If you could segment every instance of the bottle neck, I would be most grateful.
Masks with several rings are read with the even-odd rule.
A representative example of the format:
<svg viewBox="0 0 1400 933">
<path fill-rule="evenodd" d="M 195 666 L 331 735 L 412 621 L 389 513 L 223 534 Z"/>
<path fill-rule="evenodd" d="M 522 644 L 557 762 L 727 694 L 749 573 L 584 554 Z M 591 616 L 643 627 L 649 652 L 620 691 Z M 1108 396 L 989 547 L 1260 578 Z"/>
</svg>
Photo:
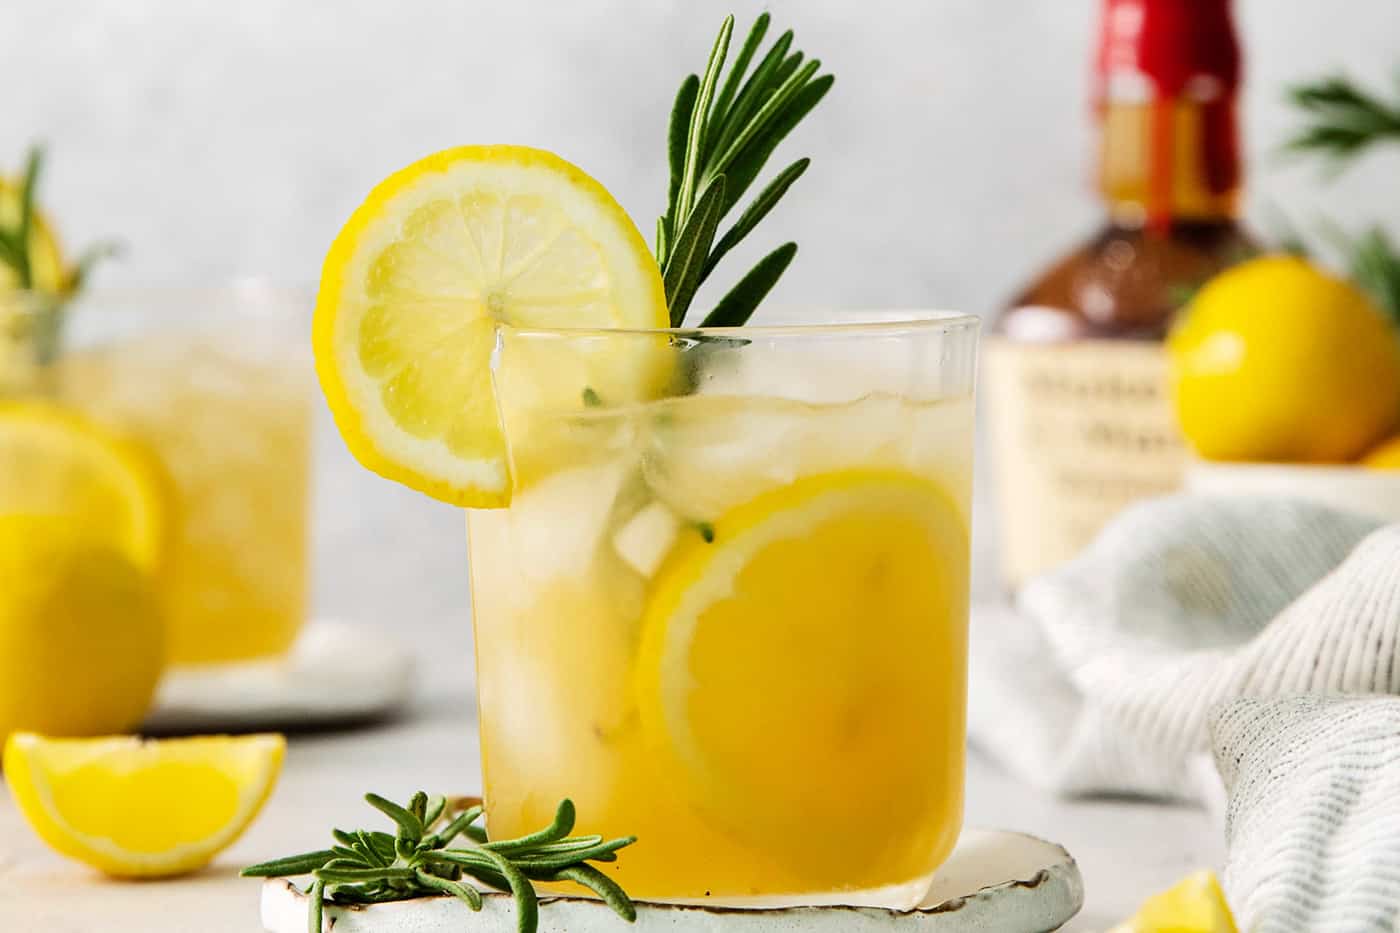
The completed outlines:
<svg viewBox="0 0 1400 933">
<path fill-rule="evenodd" d="M 1105 0 L 1103 33 L 1099 51 L 1096 108 L 1100 123 L 1099 185 L 1115 223 L 1165 231 L 1178 222 L 1226 221 L 1236 216 L 1241 180 L 1237 124 L 1238 50 L 1226 0 Z"/>
</svg>

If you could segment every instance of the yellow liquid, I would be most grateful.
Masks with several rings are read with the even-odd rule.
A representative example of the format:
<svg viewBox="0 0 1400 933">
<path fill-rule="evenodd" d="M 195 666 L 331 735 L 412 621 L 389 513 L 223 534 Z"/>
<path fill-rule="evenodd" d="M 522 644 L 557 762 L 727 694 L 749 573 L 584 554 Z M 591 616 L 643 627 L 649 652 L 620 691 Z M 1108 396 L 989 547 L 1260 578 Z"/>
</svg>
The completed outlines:
<svg viewBox="0 0 1400 933">
<path fill-rule="evenodd" d="M 274 353 L 238 352 L 229 340 L 172 335 L 66 355 L 59 380 L 64 395 L 78 406 L 151 447 L 171 476 L 176 508 L 169 551 L 162 570 L 161 587 L 167 620 L 169 660 L 180 665 L 246 660 L 282 654 L 292 645 L 303 621 L 306 597 L 307 508 L 310 428 L 309 388 L 303 367 Z"/>
<path fill-rule="evenodd" d="M 884 396 L 832 407 L 724 396 L 689 396 L 611 412 L 534 419 L 528 447 L 514 452 L 515 488 L 509 509 L 469 513 L 485 799 L 491 833 L 502 838 L 546 826 L 562 796 L 578 805 L 579 832 L 640 837 L 607 871 L 638 897 L 738 901 L 825 897 L 844 902 L 911 903 L 957 840 L 963 802 L 971 401 L 915 403 Z"/>
</svg>

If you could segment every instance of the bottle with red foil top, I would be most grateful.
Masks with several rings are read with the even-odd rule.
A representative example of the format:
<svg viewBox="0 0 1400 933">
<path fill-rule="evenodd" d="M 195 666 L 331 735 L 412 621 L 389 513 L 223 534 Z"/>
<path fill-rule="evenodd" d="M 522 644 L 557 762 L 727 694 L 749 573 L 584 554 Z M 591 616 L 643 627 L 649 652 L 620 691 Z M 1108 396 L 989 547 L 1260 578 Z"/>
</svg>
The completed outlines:
<svg viewBox="0 0 1400 933">
<path fill-rule="evenodd" d="M 1179 307 L 1204 280 L 1254 251 L 1236 216 L 1242 177 L 1236 122 L 1241 59 L 1227 0 L 1104 0 L 1097 53 L 1094 111 L 1099 125 L 1098 186 L 1107 211 L 1104 226 L 1035 279 L 1002 313 L 987 344 L 985 368 L 997 474 L 1003 573 L 1013 586 L 1076 555 L 1114 514 L 1136 500 L 1173 491 L 1179 483 L 1186 456 L 1167 402 L 1162 339 Z"/>
</svg>

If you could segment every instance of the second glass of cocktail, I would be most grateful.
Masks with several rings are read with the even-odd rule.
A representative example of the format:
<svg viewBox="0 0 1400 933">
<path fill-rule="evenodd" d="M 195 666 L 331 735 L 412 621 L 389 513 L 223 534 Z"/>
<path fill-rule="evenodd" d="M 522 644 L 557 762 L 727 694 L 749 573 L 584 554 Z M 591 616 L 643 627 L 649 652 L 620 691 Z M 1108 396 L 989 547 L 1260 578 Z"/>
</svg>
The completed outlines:
<svg viewBox="0 0 1400 933">
<path fill-rule="evenodd" d="M 491 830 L 510 836 L 547 824 L 560 797 L 573 797 L 584 831 L 643 839 L 618 865 L 616 877 L 634 896 L 736 902 L 828 901 L 910 906 L 956 841 L 962 815 L 974 318 L 933 314 L 831 324 L 680 331 L 502 329 L 494 378 L 511 465 L 510 507 L 470 512 L 471 560 L 485 791 Z M 608 373 L 628 373 L 626 385 L 609 384 Z"/>
</svg>

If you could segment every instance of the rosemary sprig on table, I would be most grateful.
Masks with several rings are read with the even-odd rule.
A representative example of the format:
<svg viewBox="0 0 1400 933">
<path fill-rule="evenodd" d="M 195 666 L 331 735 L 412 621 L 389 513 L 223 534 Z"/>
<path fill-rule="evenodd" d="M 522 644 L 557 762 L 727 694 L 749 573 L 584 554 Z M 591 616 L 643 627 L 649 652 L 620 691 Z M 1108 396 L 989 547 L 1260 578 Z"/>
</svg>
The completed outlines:
<svg viewBox="0 0 1400 933">
<path fill-rule="evenodd" d="M 273 860 L 244 868 L 241 875 L 255 877 L 281 877 L 310 874 L 308 930 L 321 933 L 323 904 L 368 904 L 439 895 L 456 896 L 475 911 L 483 906 L 478 889 L 462 879 L 469 878 L 514 895 L 520 933 L 534 933 L 538 923 L 538 901 L 534 881 L 571 881 L 590 889 L 628 922 L 635 920 L 635 907 L 620 886 L 588 862 L 615 862 L 617 851 L 635 841 L 635 836 L 609 840 L 597 835 L 570 837 L 575 821 L 575 807 L 567 798 L 561 802 L 550 826 L 518 839 L 489 840 L 483 827 L 476 825 L 483 812 L 479 803 L 449 814 L 448 798 L 417 792 L 405 807 L 372 793 L 365 800 L 396 823 L 396 832 L 332 830 L 335 847 Z M 473 844 L 455 847 L 450 844 L 463 835 Z"/>
<path fill-rule="evenodd" d="M 784 32 L 749 71 L 767 32 L 771 17 L 765 12 L 756 19 L 721 85 L 720 80 L 728 54 L 735 17 L 726 16 L 702 76 L 690 74 L 680 86 L 671 114 L 668 137 L 670 176 L 667 208 L 657 221 L 656 256 L 663 273 L 671 326 L 682 326 L 698 288 L 710 275 L 720 260 L 757 226 L 807 168 L 810 160 L 800 158 L 778 173 L 748 205 L 721 237 L 719 225 L 752 186 L 777 145 L 814 108 L 835 81 L 831 75 L 818 76 L 820 62 L 792 49 L 793 31 Z M 736 326 L 744 324 L 779 279 L 796 254 L 796 244 L 789 242 L 770 252 L 728 292 L 702 322 L 702 326 Z"/>
<path fill-rule="evenodd" d="M 1389 102 L 1359 87 L 1345 77 L 1335 76 L 1290 88 L 1289 95 L 1292 102 L 1306 113 L 1310 121 L 1287 145 L 1293 151 L 1318 153 L 1328 156 L 1336 167 L 1340 167 L 1374 144 L 1385 140 L 1400 141 L 1400 100 Z"/>
</svg>

